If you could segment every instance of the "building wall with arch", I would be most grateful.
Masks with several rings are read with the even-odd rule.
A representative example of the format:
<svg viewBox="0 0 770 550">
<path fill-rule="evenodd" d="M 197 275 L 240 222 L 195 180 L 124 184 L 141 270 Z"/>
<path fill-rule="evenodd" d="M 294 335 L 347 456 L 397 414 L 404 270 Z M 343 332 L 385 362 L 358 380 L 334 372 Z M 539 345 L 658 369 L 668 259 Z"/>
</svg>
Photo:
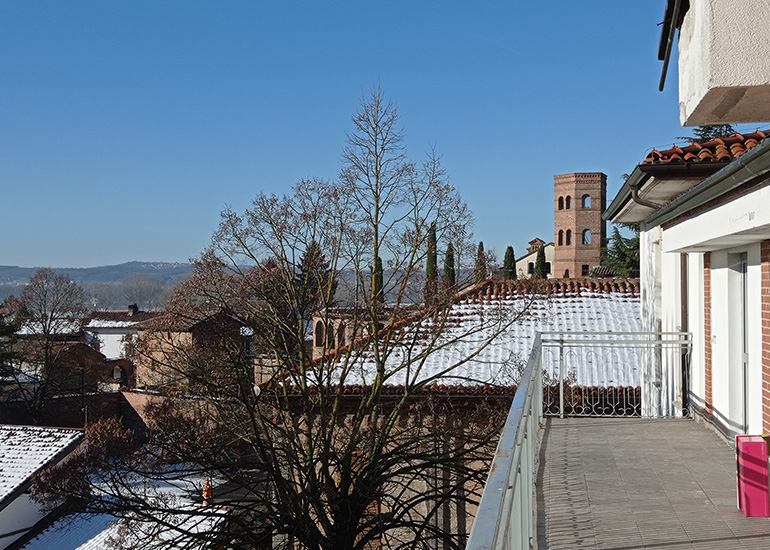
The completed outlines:
<svg viewBox="0 0 770 550">
<path fill-rule="evenodd" d="M 601 217 L 606 205 L 606 175 L 600 172 L 563 174 L 554 176 L 554 216 L 555 222 L 553 275 L 559 278 L 588 276 L 592 269 L 600 264 L 600 254 L 602 246 L 606 243 L 606 225 Z"/>
</svg>

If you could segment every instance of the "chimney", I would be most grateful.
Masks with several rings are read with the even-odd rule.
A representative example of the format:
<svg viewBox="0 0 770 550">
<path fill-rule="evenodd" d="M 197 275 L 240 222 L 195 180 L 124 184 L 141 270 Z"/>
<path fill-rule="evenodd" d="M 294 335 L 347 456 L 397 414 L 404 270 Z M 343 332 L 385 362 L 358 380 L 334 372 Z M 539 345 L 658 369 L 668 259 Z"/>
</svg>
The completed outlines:
<svg viewBox="0 0 770 550">
<path fill-rule="evenodd" d="M 129 309 L 128 315 L 131 316 L 135 316 L 139 311 L 138 305 L 134 303 L 128 306 L 128 311 Z"/>
<path fill-rule="evenodd" d="M 211 484 L 208 475 L 205 479 L 204 485 L 202 490 L 203 504 L 207 506 L 213 504 L 213 492 Z"/>
</svg>

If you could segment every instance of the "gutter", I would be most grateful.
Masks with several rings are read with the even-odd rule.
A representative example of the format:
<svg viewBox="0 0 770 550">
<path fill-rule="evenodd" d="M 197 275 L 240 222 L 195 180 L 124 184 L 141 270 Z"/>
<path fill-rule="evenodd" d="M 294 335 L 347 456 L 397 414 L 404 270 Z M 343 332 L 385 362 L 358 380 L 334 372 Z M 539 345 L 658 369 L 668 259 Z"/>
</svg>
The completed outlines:
<svg viewBox="0 0 770 550">
<path fill-rule="evenodd" d="M 602 218 L 607 221 L 611 221 L 626 205 L 630 200 L 643 206 L 657 210 L 661 209 L 663 205 L 647 201 L 638 196 L 638 192 L 650 177 L 658 177 L 664 179 L 668 177 L 700 177 L 705 178 L 713 174 L 728 164 L 720 162 L 689 162 L 685 163 L 661 164 L 641 164 L 637 166 L 618 192 L 615 198 L 603 214 Z"/>
<path fill-rule="evenodd" d="M 641 185 L 642 181 L 645 177 L 638 164 L 634 169 L 632 173 L 623 184 L 613 200 L 602 215 L 602 219 L 606 221 L 611 221 L 623 208 L 632 197 L 632 187 L 638 189 Z"/>
<path fill-rule="evenodd" d="M 643 221 L 648 227 L 661 225 L 673 219 L 686 212 L 703 205 L 716 198 L 742 185 L 755 183 L 770 178 L 770 138 L 726 166 L 662 208 L 652 214 Z"/>
</svg>

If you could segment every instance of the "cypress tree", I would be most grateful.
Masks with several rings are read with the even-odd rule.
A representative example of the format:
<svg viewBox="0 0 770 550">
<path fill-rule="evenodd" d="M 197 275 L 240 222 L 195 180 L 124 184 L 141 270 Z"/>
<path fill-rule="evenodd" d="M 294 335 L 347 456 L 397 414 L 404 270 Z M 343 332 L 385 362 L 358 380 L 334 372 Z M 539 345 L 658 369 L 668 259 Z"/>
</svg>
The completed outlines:
<svg viewBox="0 0 770 550">
<path fill-rule="evenodd" d="M 435 303 L 438 290 L 437 250 L 436 230 L 435 221 L 430 226 L 428 237 L 426 267 L 426 282 L 424 292 L 424 297 L 426 304 L 431 305 Z"/>
<path fill-rule="evenodd" d="M 375 263 L 372 272 L 372 299 L 375 301 L 384 302 L 384 295 L 383 288 L 384 284 L 383 275 L 383 270 L 381 257 L 377 256 L 375 259 Z"/>
<path fill-rule="evenodd" d="M 13 362 L 17 357 L 13 350 L 13 342 L 17 327 L 6 320 L 2 314 L 0 314 L 0 376 L 11 376 L 13 369 Z"/>
<path fill-rule="evenodd" d="M 450 242 L 447 247 L 444 261 L 443 282 L 444 289 L 447 293 L 454 291 L 456 284 L 455 259 L 453 246 Z"/>
<path fill-rule="evenodd" d="M 545 251 L 544 246 L 541 246 L 537 252 L 534 270 L 534 278 L 541 279 L 547 278 L 546 266 Z"/>
<path fill-rule="evenodd" d="M 504 258 L 503 271 L 503 278 L 508 280 L 517 278 L 515 263 L 514 249 L 509 245 L 506 250 Z"/>
<path fill-rule="evenodd" d="M 475 268 L 475 282 L 480 283 L 487 279 L 487 268 L 486 257 L 483 242 L 479 242 L 477 253 Z"/>
</svg>

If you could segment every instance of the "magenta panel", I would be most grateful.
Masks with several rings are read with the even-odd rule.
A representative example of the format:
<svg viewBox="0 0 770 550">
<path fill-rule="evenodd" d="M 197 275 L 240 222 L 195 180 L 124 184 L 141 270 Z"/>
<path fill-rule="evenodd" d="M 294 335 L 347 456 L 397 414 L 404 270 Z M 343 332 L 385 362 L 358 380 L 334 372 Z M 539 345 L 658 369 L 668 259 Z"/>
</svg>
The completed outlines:
<svg viewBox="0 0 770 550">
<path fill-rule="evenodd" d="M 747 517 L 770 516 L 770 481 L 768 477 L 768 460 L 767 443 L 761 436 L 736 436 L 737 467 L 738 479 L 738 500 L 739 507 Z"/>
</svg>

